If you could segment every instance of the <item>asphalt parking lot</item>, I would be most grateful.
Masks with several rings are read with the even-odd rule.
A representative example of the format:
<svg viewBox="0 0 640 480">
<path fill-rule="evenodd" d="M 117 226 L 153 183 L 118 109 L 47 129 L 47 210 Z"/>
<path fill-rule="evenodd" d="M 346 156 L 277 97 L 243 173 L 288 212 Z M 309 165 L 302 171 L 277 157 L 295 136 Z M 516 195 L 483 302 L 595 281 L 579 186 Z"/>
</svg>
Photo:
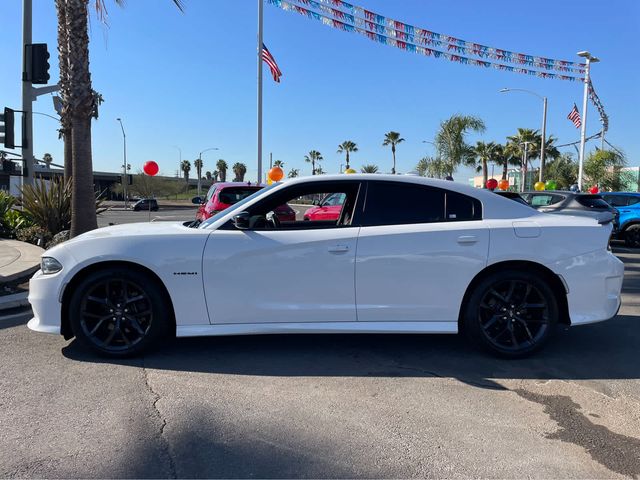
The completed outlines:
<svg viewBox="0 0 640 480">
<path fill-rule="evenodd" d="M 626 265 L 623 306 L 618 317 L 608 322 L 569 329 L 559 328 L 547 349 L 532 358 L 516 361 L 499 360 L 475 351 L 459 336 L 345 335 L 303 336 L 262 336 L 180 339 L 141 359 L 113 361 L 96 358 L 58 337 L 31 333 L 25 325 L 29 313 L 15 312 L 0 319 L 0 477 L 212 477 L 216 478 L 263 477 L 388 477 L 597 478 L 640 477 L 640 255 L 620 247 L 616 250 Z"/>
</svg>

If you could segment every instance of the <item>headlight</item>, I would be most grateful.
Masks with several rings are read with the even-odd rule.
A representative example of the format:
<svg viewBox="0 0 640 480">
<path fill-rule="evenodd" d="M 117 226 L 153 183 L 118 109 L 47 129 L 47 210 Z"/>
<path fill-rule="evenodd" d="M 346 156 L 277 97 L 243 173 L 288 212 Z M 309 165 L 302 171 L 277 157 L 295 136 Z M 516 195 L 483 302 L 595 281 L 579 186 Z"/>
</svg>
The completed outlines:
<svg viewBox="0 0 640 480">
<path fill-rule="evenodd" d="M 61 264 L 54 258 L 50 257 L 43 257 L 41 260 L 41 269 L 44 274 L 53 274 L 59 272 L 63 268 Z"/>
</svg>

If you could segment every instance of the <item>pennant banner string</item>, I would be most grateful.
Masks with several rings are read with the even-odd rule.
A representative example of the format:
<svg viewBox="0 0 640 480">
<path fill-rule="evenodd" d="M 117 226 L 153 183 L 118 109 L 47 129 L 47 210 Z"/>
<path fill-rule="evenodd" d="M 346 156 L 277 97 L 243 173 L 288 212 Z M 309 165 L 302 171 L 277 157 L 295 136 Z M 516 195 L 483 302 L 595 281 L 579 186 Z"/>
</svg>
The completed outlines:
<svg viewBox="0 0 640 480">
<path fill-rule="evenodd" d="M 312 19 L 317 20 L 328 26 L 344 31 L 358 33 L 373 41 L 414 53 L 437 58 L 442 58 L 458 63 L 490 68 L 544 78 L 558 79 L 569 81 L 582 81 L 581 77 L 528 69 L 489 61 L 471 58 L 456 54 L 460 52 L 467 53 L 466 48 L 461 46 L 457 49 L 453 49 L 456 53 L 434 49 L 413 43 L 433 44 L 430 42 L 441 41 L 430 38 L 417 39 L 414 33 L 411 38 L 407 36 L 400 39 L 398 34 L 403 32 L 394 28 L 389 31 L 384 26 L 384 34 L 369 29 L 370 25 L 365 22 L 362 28 L 353 17 L 353 23 L 347 23 L 334 17 L 333 13 L 339 10 L 332 9 L 331 16 L 322 14 L 303 7 L 286 0 L 267 0 L 268 3 L 276 6 L 286 11 L 292 11 Z M 320 11 L 322 6 L 314 0 L 294 0 L 310 5 L 317 6 Z M 351 21 L 344 12 L 340 12 L 343 20 Z M 515 60 L 503 58 L 504 61 L 514 62 Z M 533 66 L 537 66 L 535 61 L 531 60 Z M 327 3 L 335 0 L 322 0 Z M 351 6 L 355 10 L 360 7 Z"/>
<path fill-rule="evenodd" d="M 603 131 L 606 132 L 608 131 L 609 125 L 608 117 L 604 109 L 603 105 L 595 91 L 591 79 L 589 79 L 588 90 L 588 94 L 591 101 L 598 111 L 600 116 L 601 122 L 603 126 Z"/>
<path fill-rule="evenodd" d="M 427 42 L 431 45 L 448 48 L 446 50 L 470 54 L 486 58 L 491 58 L 510 63 L 516 63 L 521 65 L 534 66 L 545 69 L 584 74 L 585 63 L 581 63 L 529 55 L 491 47 L 473 42 L 469 42 L 447 35 L 434 32 L 394 20 L 341 0 L 293 0 L 299 4 L 318 10 L 336 19 L 358 26 L 366 26 L 368 30 L 405 40 L 409 38 L 418 38 L 418 43 Z M 391 30 L 396 33 L 390 35 Z"/>
</svg>

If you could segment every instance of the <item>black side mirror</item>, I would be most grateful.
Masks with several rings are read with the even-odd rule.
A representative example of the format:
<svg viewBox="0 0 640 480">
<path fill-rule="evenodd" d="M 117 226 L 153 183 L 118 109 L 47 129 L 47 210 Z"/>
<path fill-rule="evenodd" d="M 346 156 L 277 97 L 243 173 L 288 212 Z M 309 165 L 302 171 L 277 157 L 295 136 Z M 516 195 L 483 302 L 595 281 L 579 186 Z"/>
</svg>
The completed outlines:
<svg viewBox="0 0 640 480">
<path fill-rule="evenodd" d="M 312 204 L 315 206 L 319 206 L 320 205 L 320 201 L 316 200 L 313 200 Z"/>
<path fill-rule="evenodd" d="M 203 199 L 201 197 L 197 196 L 195 197 L 193 197 L 191 201 L 192 201 L 193 204 L 195 204 L 199 205 L 203 203 Z"/>
<path fill-rule="evenodd" d="M 249 229 L 250 220 L 250 216 L 248 212 L 244 211 L 243 211 L 233 217 L 234 226 L 238 229 L 243 230 Z"/>
</svg>

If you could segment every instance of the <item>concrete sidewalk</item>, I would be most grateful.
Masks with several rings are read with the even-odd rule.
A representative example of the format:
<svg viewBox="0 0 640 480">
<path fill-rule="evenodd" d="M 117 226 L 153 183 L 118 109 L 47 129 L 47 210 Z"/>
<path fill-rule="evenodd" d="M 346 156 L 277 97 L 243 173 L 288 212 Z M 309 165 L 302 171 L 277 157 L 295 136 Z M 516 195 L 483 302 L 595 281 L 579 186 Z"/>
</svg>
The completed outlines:
<svg viewBox="0 0 640 480">
<path fill-rule="evenodd" d="M 42 248 L 28 243 L 12 240 L 0 239 L 0 286 L 15 281 L 28 277 L 38 270 L 40 263 L 40 255 L 45 251 Z"/>
</svg>

